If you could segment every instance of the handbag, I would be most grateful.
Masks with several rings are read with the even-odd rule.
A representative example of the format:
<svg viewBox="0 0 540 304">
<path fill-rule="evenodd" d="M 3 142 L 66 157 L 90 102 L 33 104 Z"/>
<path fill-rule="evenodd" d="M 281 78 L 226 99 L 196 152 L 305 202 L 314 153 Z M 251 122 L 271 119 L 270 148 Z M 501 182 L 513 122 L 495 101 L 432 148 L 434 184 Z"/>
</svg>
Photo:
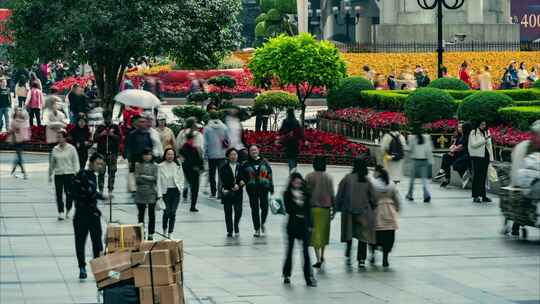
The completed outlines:
<svg viewBox="0 0 540 304">
<path fill-rule="evenodd" d="M 490 183 L 495 183 L 499 181 L 498 175 L 496 170 L 491 163 L 488 167 L 488 179 Z"/>
<path fill-rule="evenodd" d="M 269 202 L 270 209 L 272 213 L 272 214 L 276 215 L 280 214 L 284 215 L 287 213 L 286 212 L 283 200 L 280 198 L 276 197 L 272 197 Z"/>
<path fill-rule="evenodd" d="M 133 173 L 129 173 L 128 176 L 127 185 L 127 189 L 128 193 L 131 193 L 136 192 L 136 183 L 135 174 Z"/>
<path fill-rule="evenodd" d="M 157 211 L 165 210 L 166 208 L 166 204 L 165 206 L 164 200 L 163 198 L 159 198 L 156 203 L 156 211 Z"/>
</svg>

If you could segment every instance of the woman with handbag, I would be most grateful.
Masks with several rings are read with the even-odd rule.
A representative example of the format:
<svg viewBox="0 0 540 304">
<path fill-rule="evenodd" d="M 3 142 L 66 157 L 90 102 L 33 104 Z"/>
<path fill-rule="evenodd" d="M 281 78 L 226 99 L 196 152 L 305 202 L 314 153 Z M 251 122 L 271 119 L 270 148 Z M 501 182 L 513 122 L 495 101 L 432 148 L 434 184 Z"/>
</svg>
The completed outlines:
<svg viewBox="0 0 540 304">
<path fill-rule="evenodd" d="M 17 107 L 14 111 L 10 128 L 9 133 L 11 137 L 11 141 L 14 145 L 16 153 L 16 156 L 13 163 L 13 167 L 11 173 L 12 176 L 16 177 L 15 173 L 17 166 L 20 166 L 22 172 L 25 180 L 27 179 L 27 175 L 24 168 L 23 153 L 23 146 L 25 141 L 29 140 L 30 136 L 29 131 L 27 118 L 25 114 L 21 108 Z"/>
<path fill-rule="evenodd" d="M 310 206 L 310 196 L 304 180 L 300 174 L 295 172 L 291 176 L 286 190 L 283 196 L 286 211 L 289 216 L 286 228 L 288 238 L 288 242 L 285 261 L 283 268 L 284 284 L 290 284 L 290 280 L 292 268 L 292 256 L 295 240 L 298 239 L 302 241 L 303 257 L 304 263 L 303 268 L 304 276 L 307 286 L 312 287 L 316 287 L 316 281 L 312 274 L 310 262 L 310 258 L 308 248 L 312 228 Z"/>
<path fill-rule="evenodd" d="M 148 217 L 149 219 L 147 240 L 153 240 L 153 235 L 155 231 L 155 209 L 158 196 L 161 192 L 159 188 L 160 184 L 158 183 L 159 173 L 158 165 L 153 160 L 152 148 L 144 148 L 141 162 L 136 163 L 135 168 L 136 189 L 135 198 L 135 204 L 137 205 L 138 213 L 138 223 L 142 223 L 144 226 L 145 212 L 148 206 Z"/>
<path fill-rule="evenodd" d="M 330 175 L 326 173 L 326 157 L 319 156 L 314 159 L 313 165 L 314 171 L 306 176 L 306 182 L 307 188 L 310 193 L 310 201 L 311 213 L 313 221 L 313 231 L 311 237 L 310 245 L 314 248 L 317 259 L 317 263 L 312 266 L 315 268 L 321 268 L 324 261 L 325 248 L 329 243 L 331 221 L 335 213 L 335 198 L 333 181 Z"/>
<path fill-rule="evenodd" d="M 376 245 L 371 245 L 371 254 L 370 263 L 375 264 L 375 247 L 378 246 L 382 248 L 383 254 L 383 267 L 389 267 L 388 257 L 393 247 L 395 239 L 395 232 L 398 228 L 398 213 L 400 209 L 400 202 L 398 192 L 395 184 L 391 182 L 387 171 L 381 166 L 376 166 L 373 179 L 371 179 L 371 182 L 375 191 L 375 198 L 376 206 L 374 211 L 375 215 Z"/>
<path fill-rule="evenodd" d="M 176 153 L 173 148 L 167 148 L 164 153 L 163 159 L 159 166 L 159 188 L 161 192 L 159 194 L 162 198 L 165 205 L 162 221 L 163 234 L 170 238 L 170 237 L 174 230 L 176 214 L 180 199 L 180 191 L 183 189 L 184 179 L 181 166 L 177 159 Z"/>
<path fill-rule="evenodd" d="M 353 171 L 344 177 L 339 184 L 338 191 L 336 197 L 336 210 L 341 212 L 341 241 L 347 244 L 345 256 L 349 265 L 353 238 L 357 239 L 359 243 L 358 248 L 357 259 L 360 268 L 365 267 L 365 262 L 367 255 L 367 244 L 373 244 L 375 241 L 375 221 L 373 209 L 374 205 L 374 190 L 367 178 L 368 173 L 367 164 L 363 159 L 355 159 L 353 163 Z"/>
<path fill-rule="evenodd" d="M 476 122 L 475 130 L 469 134 L 468 149 L 472 165 L 473 176 L 472 191 L 473 203 L 487 202 L 491 202 L 491 200 L 486 193 L 486 181 L 490 164 L 494 159 L 493 149 L 490 132 L 487 128 L 487 125 L 485 121 Z"/>
<path fill-rule="evenodd" d="M 227 237 L 233 237 L 233 228 L 236 236 L 239 236 L 239 224 L 242 214 L 243 191 L 243 187 L 245 184 L 243 170 L 238 160 L 238 152 L 234 147 L 227 150 L 226 154 L 227 162 L 219 169 L 219 176 L 221 180 L 223 194 L 221 198 L 224 209 L 227 233 Z M 233 222 L 233 210 L 234 212 L 234 225 Z"/>
</svg>

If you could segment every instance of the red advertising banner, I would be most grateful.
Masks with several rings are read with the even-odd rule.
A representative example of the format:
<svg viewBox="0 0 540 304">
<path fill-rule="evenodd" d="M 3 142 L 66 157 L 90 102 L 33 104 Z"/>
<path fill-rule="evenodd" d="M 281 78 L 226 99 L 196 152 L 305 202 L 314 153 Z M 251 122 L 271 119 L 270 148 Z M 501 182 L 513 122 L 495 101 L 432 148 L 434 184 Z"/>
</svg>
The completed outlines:
<svg viewBox="0 0 540 304">
<path fill-rule="evenodd" d="M 511 5 L 511 13 L 512 23 L 520 25 L 520 41 L 540 41 L 540 0 L 512 0 Z"/>
<path fill-rule="evenodd" d="M 7 9 L 0 9 L 0 45 L 2 45 L 8 43 L 9 43 L 9 39 L 3 35 L 4 27 L 5 29 L 5 24 L 10 16 L 11 16 L 11 10 Z"/>
</svg>

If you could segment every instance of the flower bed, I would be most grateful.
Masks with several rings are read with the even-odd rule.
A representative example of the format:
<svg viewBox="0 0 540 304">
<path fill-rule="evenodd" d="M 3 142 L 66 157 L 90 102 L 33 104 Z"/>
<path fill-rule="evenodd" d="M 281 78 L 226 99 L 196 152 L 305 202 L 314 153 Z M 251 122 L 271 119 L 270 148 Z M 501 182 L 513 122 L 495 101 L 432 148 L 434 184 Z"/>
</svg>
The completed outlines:
<svg viewBox="0 0 540 304">
<path fill-rule="evenodd" d="M 51 90 L 54 92 L 61 93 L 67 93 L 71 88 L 74 84 L 78 84 L 78 85 L 83 87 L 87 84 L 89 80 L 93 80 L 95 78 L 92 76 L 84 76 L 80 77 L 78 76 L 76 77 L 68 77 L 61 81 L 55 83 L 51 86 Z"/>
<path fill-rule="evenodd" d="M 342 136 L 312 129 L 306 129 L 305 134 L 305 141 L 300 144 L 300 148 L 299 163 L 312 163 L 314 157 L 320 155 L 328 156 L 328 164 L 346 165 L 350 165 L 355 157 L 369 153 L 368 148 L 361 144 L 351 142 Z M 276 162 L 282 162 L 286 161 L 283 154 L 283 147 L 278 143 L 278 133 L 270 131 L 257 132 L 251 131 L 244 131 L 244 137 L 246 144 L 255 144 L 259 146 L 263 155 L 271 161 Z"/>
</svg>

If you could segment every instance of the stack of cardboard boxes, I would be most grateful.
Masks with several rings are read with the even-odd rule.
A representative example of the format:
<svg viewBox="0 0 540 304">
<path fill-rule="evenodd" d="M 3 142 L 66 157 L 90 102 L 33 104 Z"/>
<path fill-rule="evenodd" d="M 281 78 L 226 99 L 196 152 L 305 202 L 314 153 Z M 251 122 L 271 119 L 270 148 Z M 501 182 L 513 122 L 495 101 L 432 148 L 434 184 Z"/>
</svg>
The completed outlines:
<svg viewBox="0 0 540 304">
<path fill-rule="evenodd" d="M 142 241 L 143 231 L 142 225 L 109 225 L 107 229 L 107 254 L 91 261 L 90 264 L 99 289 L 112 288 L 120 282 L 132 284 L 139 289 L 140 304 L 184 304 L 183 287 L 183 242 L 178 240 Z"/>
</svg>

